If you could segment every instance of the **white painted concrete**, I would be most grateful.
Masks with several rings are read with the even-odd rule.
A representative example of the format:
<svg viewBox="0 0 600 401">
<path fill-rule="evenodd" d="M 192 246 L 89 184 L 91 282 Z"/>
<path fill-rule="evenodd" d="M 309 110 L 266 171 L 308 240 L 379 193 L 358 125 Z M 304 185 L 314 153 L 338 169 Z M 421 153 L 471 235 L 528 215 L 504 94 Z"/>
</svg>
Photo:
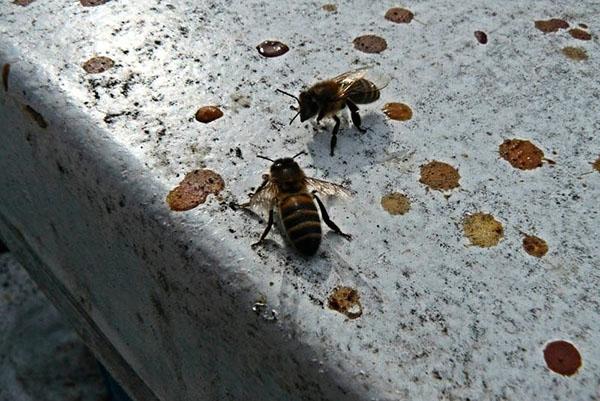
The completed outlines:
<svg viewBox="0 0 600 401">
<path fill-rule="evenodd" d="M 0 6 L 0 63 L 11 63 L 8 93 L 0 89 L 0 218 L 0 234 L 106 363 L 138 399 L 185 400 L 439 400 L 548 398 L 586 400 L 599 396 L 600 348 L 598 249 L 600 174 L 586 174 L 600 153 L 597 24 L 600 8 L 597 2 L 421 2 L 407 5 L 422 23 L 394 24 L 382 18 L 392 2 L 345 1 L 331 14 L 315 2 L 208 2 L 151 0 L 144 2 L 113 1 L 86 9 L 77 2 L 37 1 L 24 8 L 5 1 Z M 355 235 L 352 242 L 326 234 L 319 256 L 307 261 L 294 253 L 275 230 L 266 247 L 250 249 L 264 227 L 249 215 L 227 208 L 230 201 L 242 202 L 268 166 L 253 155 L 288 156 L 306 148 L 310 155 L 299 159 L 310 175 L 348 184 L 357 193 L 351 202 L 330 203 L 330 214 L 341 228 Z M 308 84 L 371 63 L 393 79 L 378 103 L 361 107 L 366 135 L 343 123 L 335 158 L 328 156 L 330 124 L 321 130 L 311 123 L 288 125 L 290 99 L 274 92 L 275 88 L 296 92 Z M 188 171 L 207 166 L 225 178 L 225 192 L 188 212 L 172 213 L 163 199 Z M 469 247 L 460 227 L 464 215 L 479 211 L 493 214 L 504 226 L 504 240 L 491 249 Z M 529 171 L 516 170 L 498 156 L 498 146 L 507 138 L 530 139 L 557 163 Z M 547 370 L 542 353 L 543 344 L 556 337 L 574 341 L 585 361 L 578 375 L 563 378 Z M 448 197 L 419 183 L 419 166 L 435 159 L 459 168 L 461 187 Z M 365 313 L 352 322 L 326 306 L 329 292 L 338 284 L 357 288 Z M 588 24 L 594 37 L 588 43 L 571 38 L 566 31 L 545 34 L 534 27 L 534 20 L 555 17 Z M 379 205 L 381 196 L 393 191 L 406 193 L 413 207 L 405 216 L 389 216 Z M 351 39 L 369 32 L 386 38 L 388 50 L 370 55 L 354 50 Z M 520 231 L 544 237 L 551 251 L 539 260 L 522 251 Z M 387 120 L 379 109 L 389 100 L 411 104 L 414 118 L 404 123 Z M 266 39 L 279 39 L 291 48 L 283 57 L 260 58 L 254 46 Z M 117 65 L 103 74 L 89 75 L 80 66 L 95 54 L 111 57 Z M 192 119 L 197 107 L 218 104 L 226 115 L 206 126 Z M 563 56 L 562 46 L 585 47 L 590 59 L 578 63 Z M 42 130 L 21 108 L 27 103 L 44 116 L 49 126 Z M 264 299 L 276 315 L 252 312 L 255 301 Z M 475 42 L 475 29 L 488 32 L 488 45 Z"/>
</svg>

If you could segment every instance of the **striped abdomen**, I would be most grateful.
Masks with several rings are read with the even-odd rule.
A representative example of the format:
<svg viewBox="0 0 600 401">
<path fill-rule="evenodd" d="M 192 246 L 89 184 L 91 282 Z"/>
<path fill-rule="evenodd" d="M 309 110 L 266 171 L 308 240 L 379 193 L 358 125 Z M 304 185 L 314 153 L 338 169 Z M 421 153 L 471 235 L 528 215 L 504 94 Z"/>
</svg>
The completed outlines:
<svg viewBox="0 0 600 401">
<path fill-rule="evenodd" d="M 373 102 L 379 99 L 380 95 L 380 92 L 376 85 L 367 79 L 361 78 L 353 83 L 348 90 L 348 98 L 352 101 L 357 104 L 365 104 Z"/>
<path fill-rule="evenodd" d="M 311 195 L 307 193 L 295 193 L 286 195 L 279 201 L 279 212 L 286 232 L 290 240 L 299 252 L 305 255 L 313 255 L 317 252 L 321 239 L 321 230 L 320 217 Z"/>
</svg>

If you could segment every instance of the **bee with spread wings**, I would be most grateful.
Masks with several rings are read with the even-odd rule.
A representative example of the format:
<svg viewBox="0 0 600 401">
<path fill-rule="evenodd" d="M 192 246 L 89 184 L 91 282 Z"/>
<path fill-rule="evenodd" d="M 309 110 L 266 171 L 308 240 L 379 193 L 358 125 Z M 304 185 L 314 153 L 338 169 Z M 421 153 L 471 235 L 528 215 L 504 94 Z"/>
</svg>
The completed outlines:
<svg viewBox="0 0 600 401">
<path fill-rule="evenodd" d="M 269 174 L 264 174 L 262 183 L 250 198 L 249 202 L 239 206 L 246 208 L 263 207 L 269 211 L 267 226 L 255 246 L 261 243 L 269 232 L 273 224 L 274 211 L 276 207 L 287 236 L 297 250 L 304 255 L 310 256 L 316 253 L 320 245 L 322 234 L 319 213 L 315 205 L 315 200 L 319 207 L 323 221 L 335 232 L 347 239 L 351 239 L 351 235 L 343 233 L 335 223 L 331 221 L 323 203 L 315 193 L 319 193 L 328 196 L 350 196 L 350 191 L 340 185 L 306 176 L 294 159 L 294 158 L 306 152 L 302 151 L 293 157 L 282 158 L 274 160 L 263 156 L 257 156 L 272 162 Z"/>
<path fill-rule="evenodd" d="M 381 90 L 389 83 L 389 79 L 373 74 L 369 66 L 346 72 L 331 79 L 320 81 L 304 91 L 297 97 L 280 89 L 278 91 L 297 100 L 299 105 L 298 112 L 290 122 L 290 125 L 299 114 L 302 123 L 315 116 L 318 123 L 325 117 L 331 117 L 335 121 L 330 144 L 330 155 L 333 156 L 337 140 L 337 134 L 341 123 L 337 113 L 347 106 L 350 111 L 353 123 L 360 132 L 366 132 L 361 125 L 361 118 L 358 112 L 358 104 L 366 104 L 371 103 L 379 99 Z"/>
</svg>

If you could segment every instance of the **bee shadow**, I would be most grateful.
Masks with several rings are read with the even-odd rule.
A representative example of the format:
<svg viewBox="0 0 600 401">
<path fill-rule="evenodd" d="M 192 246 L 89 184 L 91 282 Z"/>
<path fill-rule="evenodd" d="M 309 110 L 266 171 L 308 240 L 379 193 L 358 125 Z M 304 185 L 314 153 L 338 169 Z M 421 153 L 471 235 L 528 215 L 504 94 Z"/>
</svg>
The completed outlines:
<svg viewBox="0 0 600 401">
<path fill-rule="evenodd" d="M 311 284 L 316 285 L 327 280 L 331 269 L 331 264 L 327 261 L 329 252 L 325 250 L 328 247 L 323 243 L 344 239 L 326 229 L 325 230 L 319 250 L 315 255 L 310 256 L 304 255 L 296 249 L 286 236 L 284 227 L 278 215 L 276 213 L 273 225 L 268 235 L 264 238 L 260 244 L 251 246 L 256 251 L 260 249 L 266 252 L 275 252 L 288 261 L 292 274 Z M 245 214 L 256 222 L 255 242 L 266 228 L 266 222 L 260 215 L 249 209 L 242 209 Z"/>
<path fill-rule="evenodd" d="M 333 128 L 333 121 L 318 125 L 308 128 L 315 131 L 312 139 L 307 146 L 313 160 L 313 164 L 320 169 L 333 172 L 339 175 L 344 172 L 352 172 L 377 163 L 384 161 L 386 150 L 391 141 L 393 127 L 389 125 L 386 117 L 375 111 L 369 112 L 364 111 L 362 117 L 362 127 L 366 129 L 365 133 L 360 132 L 350 121 L 343 121 L 340 130 L 337 135 L 337 144 L 334 150 L 334 156 L 330 156 L 330 150 L 331 132 Z"/>
<path fill-rule="evenodd" d="M 329 253 L 323 249 L 320 249 L 316 255 L 308 257 L 301 255 L 297 252 L 295 252 L 296 260 L 299 266 L 293 269 L 293 274 L 308 284 L 319 287 L 327 282 L 332 269 L 331 263 L 329 259 Z"/>
</svg>

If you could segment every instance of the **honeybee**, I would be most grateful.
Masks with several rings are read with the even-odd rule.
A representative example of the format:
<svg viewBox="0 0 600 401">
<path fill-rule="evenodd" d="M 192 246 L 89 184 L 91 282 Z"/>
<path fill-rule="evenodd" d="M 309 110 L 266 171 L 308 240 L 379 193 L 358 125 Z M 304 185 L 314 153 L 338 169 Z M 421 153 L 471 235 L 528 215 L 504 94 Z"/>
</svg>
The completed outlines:
<svg viewBox="0 0 600 401">
<path fill-rule="evenodd" d="M 298 100 L 298 112 L 290 122 L 290 126 L 299 114 L 301 123 L 315 116 L 318 123 L 325 117 L 331 117 L 335 121 L 330 144 L 330 155 L 333 156 L 337 140 L 337 135 L 341 123 L 337 113 L 347 106 L 350 111 L 353 124 L 362 133 L 367 132 L 362 126 L 357 104 L 367 104 L 378 100 L 380 96 L 380 90 L 387 86 L 389 80 L 383 77 L 374 77 L 377 82 L 373 82 L 374 78 L 365 78 L 371 67 L 364 67 L 359 69 L 346 72 L 331 79 L 318 82 L 306 90 L 301 92 L 299 97 L 279 89 L 277 91 Z"/>
<path fill-rule="evenodd" d="M 273 160 L 267 157 L 259 155 L 258 157 L 272 162 L 269 174 L 264 174 L 262 183 L 250 197 L 249 201 L 238 206 L 245 208 L 252 208 L 256 206 L 265 207 L 269 212 L 267 225 L 258 242 L 252 244 L 253 247 L 259 245 L 265 238 L 269 232 L 274 222 L 274 209 L 276 208 L 288 238 L 298 251 L 307 256 L 314 255 L 318 249 L 322 238 L 321 221 L 315 202 L 320 210 L 320 215 L 324 222 L 336 233 L 349 240 L 352 236 L 342 232 L 338 226 L 330 219 L 323 203 L 316 194 L 317 192 L 329 196 L 349 196 L 350 192 L 340 185 L 306 176 L 294 158 L 306 153 L 302 151 L 294 156 Z"/>
</svg>

